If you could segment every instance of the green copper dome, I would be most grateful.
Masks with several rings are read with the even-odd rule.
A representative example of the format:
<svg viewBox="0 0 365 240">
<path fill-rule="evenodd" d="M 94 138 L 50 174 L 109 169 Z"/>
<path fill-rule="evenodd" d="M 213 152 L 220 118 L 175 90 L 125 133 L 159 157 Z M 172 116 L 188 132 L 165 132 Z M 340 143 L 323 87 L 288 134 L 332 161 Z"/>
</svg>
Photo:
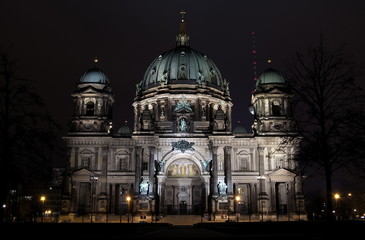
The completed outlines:
<svg viewBox="0 0 365 240">
<path fill-rule="evenodd" d="M 223 90 L 224 88 L 224 80 L 223 80 L 220 72 L 214 63 L 205 55 L 193 49 L 186 45 L 178 45 L 177 47 L 160 55 L 150 65 L 145 73 L 144 78 L 139 85 L 142 90 L 146 90 L 162 83 L 171 84 L 204 84 Z"/>
<path fill-rule="evenodd" d="M 246 134 L 247 132 L 247 130 L 242 126 L 237 126 L 235 129 L 234 127 L 233 134 Z"/>
<path fill-rule="evenodd" d="M 221 90 L 228 90 L 228 84 L 222 77 L 220 72 L 211 59 L 210 59 L 204 54 L 190 47 L 190 40 L 186 30 L 185 21 L 182 14 L 179 33 L 176 37 L 176 47 L 160 55 L 150 64 L 145 73 L 142 81 L 137 85 L 138 91 L 144 91 L 163 84 L 169 85 L 173 84 L 181 86 L 183 88 L 185 84 L 200 84 L 212 87 Z"/>
<path fill-rule="evenodd" d="M 277 70 L 272 68 L 269 68 L 263 72 L 259 78 L 256 83 L 256 86 L 267 84 L 285 84 L 285 80 L 280 71 Z"/>
<path fill-rule="evenodd" d="M 84 73 L 82 77 L 80 79 L 80 84 L 89 83 L 105 84 L 108 85 L 110 84 L 109 80 L 105 73 L 103 71 L 96 67 L 93 67 Z"/>
</svg>

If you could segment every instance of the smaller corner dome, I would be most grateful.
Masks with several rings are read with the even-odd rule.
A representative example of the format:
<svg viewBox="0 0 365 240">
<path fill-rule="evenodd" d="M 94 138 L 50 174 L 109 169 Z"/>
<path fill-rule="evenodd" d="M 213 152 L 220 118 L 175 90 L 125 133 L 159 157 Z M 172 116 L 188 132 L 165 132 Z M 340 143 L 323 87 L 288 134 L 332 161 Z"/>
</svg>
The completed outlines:
<svg viewBox="0 0 365 240">
<path fill-rule="evenodd" d="M 247 130 L 242 126 L 237 126 L 235 129 L 234 127 L 233 134 L 246 134 L 247 132 Z"/>
<path fill-rule="evenodd" d="M 96 67 L 93 67 L 84 73 L 82 77 L 81 76 L 79 84 L 90 83 L 103 84 L 108 85 L 110 84 L 109 79 L 103 71 Z"/>
<path fill-rule="evenodd" d="M 117 133 L 121 135 L 122 136 L 130 136 L 132 132 L 130 128 L 126 125 L 123 125 L 125 126 L 120 127 Z"/>
<path fill-rule="evenodd" d="M 281 72 L 275 69 L 271 68 L 269 68 L 262 73 L 257 81 L 256 86 L 268 84 L 285 84 L 285 80 Z"/>
</svg>

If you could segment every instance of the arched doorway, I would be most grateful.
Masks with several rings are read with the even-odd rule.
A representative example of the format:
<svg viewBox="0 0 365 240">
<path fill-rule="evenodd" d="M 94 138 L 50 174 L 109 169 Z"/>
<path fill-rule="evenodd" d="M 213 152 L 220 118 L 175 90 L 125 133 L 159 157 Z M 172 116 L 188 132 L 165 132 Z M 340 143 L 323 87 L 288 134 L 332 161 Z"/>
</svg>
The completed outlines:
<svg viewBox="0 0 365 240">
<path fill-rule="evenodd" d="M 173 161 L 166 169 L 165 173 L 166 177 L 165 182 L 165 188 L 164 197 L 166 210 L 166 214 L 177 214 L 181 215 L 190 214 L 201 214 L 202 204 L 202 198 L 203 190 L 204 186 L 199 167 L 192 160 L 185 158 L 181 158 Z"/>
</svg>

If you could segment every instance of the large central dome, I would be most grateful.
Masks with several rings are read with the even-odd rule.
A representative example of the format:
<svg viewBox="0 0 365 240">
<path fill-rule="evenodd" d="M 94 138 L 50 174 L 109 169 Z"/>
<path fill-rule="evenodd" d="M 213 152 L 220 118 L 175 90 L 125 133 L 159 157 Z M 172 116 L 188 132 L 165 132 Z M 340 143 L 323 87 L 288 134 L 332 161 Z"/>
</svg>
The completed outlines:
<svg viewBox="0 0 365 240">
<path fill-rule="evenodd" d="M 228 84 L 222 77 L 220 72 L 214 63 L 204 54 L 189 47 L 189 37 L 186 33 L 185 28 L 185 22 L 182 14 L 180 27 L 180 31 L 176 38 L 176 47 L 158 56 L 148 67 L 142 81 L 137 84 L 137 90 L 133 105 L 135 116 L 134 134 L 156 134 L 176 136 L 176 134 L 189 135 L 197 135 L 202 136 L 206 134 L 231 134 L 231 110 L 232 106 Z"/>
<path fill-rule="evenodd" d="M 180 31 L 176 39 L 176 47 L 160 55 L 150 64 L 145 73 L 142 81 L 137 86 L 137 91 L 144 91 L 163 85 L 178 85 L 182 88 L 188 84 L 196 84 L 197 86 L 202 85 L 214 88 L 223 91 L 228 90 L 228 84 L 222 77 L 220 72 L 211 59 L 210 59 L 204 54 L 194 49 L 189 46 L 189 37 L 185 31 L 185 23 L 183 18 L 180 27 Z"/>
<path fill-rule="evenodd" d="M 223 90 L 224 84 L 221 74 L 215 64 L 205 55 L 185 45 L 178 45 L 177 47 L 162 54 L 153 61 L 147 69 L 143 80 L 140 84 L 141 90 L 146 90 L 162 83 L 173 84 L 204 84 Z"/>
</svg>

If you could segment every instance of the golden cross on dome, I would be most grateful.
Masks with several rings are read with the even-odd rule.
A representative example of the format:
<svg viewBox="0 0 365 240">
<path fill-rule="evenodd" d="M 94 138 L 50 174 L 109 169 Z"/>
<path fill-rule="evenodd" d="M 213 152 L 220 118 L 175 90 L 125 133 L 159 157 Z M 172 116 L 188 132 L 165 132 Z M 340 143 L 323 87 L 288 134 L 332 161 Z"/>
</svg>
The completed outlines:
<svg viewBox="0 0 365 240">
<path fill-rule="evenodd" d="M 181 11 L 180 12 L 181 16 L 181 20 L 184 21 L 184 15 L 187 13 L 183 10 Z"/>
</svg>

